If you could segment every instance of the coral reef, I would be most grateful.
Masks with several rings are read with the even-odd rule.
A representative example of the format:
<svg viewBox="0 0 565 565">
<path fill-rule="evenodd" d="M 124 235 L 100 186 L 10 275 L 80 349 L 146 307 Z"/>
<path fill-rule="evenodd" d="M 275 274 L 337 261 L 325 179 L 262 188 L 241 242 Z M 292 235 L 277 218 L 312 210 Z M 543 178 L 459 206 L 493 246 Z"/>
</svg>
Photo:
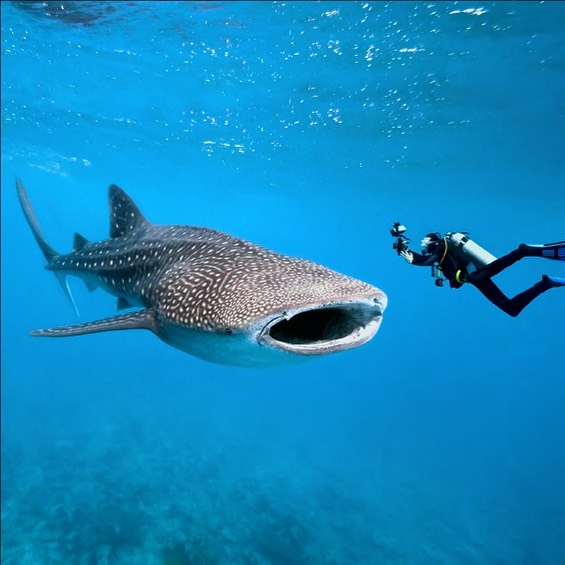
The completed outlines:
<svg viewBox="0 0 565 565">
<path fill-rule="evenodd" d="M 196 443 L 193 449 L 181 449 L 172 442 L 160 442 L 149 425 L 145 430 L 116 427 L 90 439 L 81 436 L 47 444 L 34 456 L 21 457 L 23 447 L 12 438 L 3 445 L 3 460 L 8 463 L 3 470 L 2 507 L 2 563 L 21 565 L 43 563 L 178 565 L 189 564 L 264 564 L 296 565 L 308 563 L 363 563 L 366 555 L 382 547 L 372 539 L 373 528 L 368 523 L 371 505 L 348 496 L 347 485 L 337 477 L 330 482 L 323 469 L 314 469 L 304 462 L 302 466 L 282 466 L 251 446 L 226 438 L 223 445 L 218 437 L 206 453 Z"/>
</svg>

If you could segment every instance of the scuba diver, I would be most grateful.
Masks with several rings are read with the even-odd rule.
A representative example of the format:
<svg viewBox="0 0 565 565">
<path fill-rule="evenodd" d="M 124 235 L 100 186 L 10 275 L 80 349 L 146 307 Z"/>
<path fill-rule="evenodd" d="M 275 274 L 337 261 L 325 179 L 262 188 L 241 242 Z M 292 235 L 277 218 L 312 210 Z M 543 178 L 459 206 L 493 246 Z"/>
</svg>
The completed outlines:
<svg viewBox="0 0 565 565">
<path fill-rule="evenodd" d="M 406 228 L 397 221 L 389 232 L 397 238 L 392 247 L 410 264 L 420 266 L 431 266 L 436 286 L 443 286 L 444 278 L 448 280 L 451 288 L 460 288 L 465 283 L 469 283 L 476 287 L 487 299 L 510 316 L 515 317 L 531 302 L 541 294 L 552 288 L 565 286 L 565 278 L 543 275 L 541 281 L 512 298 L 508 298 L 491 279 L 505 269 L 525 257 L 540 257 L 565 262 L 565 241 L 539 245 L 523 244 L 504 256 L 497 258 L 471 240 L 466 232 L 448 233 L 443 237 L 437 232 L 427 234 L 422 241 L 422 254 L 408 249 L 409 238 L 404 235 Z"/>
</svg>

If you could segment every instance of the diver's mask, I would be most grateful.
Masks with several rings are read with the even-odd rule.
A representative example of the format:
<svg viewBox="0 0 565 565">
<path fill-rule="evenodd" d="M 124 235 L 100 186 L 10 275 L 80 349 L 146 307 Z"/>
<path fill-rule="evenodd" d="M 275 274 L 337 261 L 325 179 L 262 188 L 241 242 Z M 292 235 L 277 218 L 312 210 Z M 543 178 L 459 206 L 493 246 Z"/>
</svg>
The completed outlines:
<svg viewBox="0 0 565 565">
<path fill-rule="evenodd" d="M 440 235 L 437 233 L 429 233 L 422 239 L 421 244 L 423 254 L 432 254 L 433 250 L 436 245 L 440 240 Z"/>
</svg>

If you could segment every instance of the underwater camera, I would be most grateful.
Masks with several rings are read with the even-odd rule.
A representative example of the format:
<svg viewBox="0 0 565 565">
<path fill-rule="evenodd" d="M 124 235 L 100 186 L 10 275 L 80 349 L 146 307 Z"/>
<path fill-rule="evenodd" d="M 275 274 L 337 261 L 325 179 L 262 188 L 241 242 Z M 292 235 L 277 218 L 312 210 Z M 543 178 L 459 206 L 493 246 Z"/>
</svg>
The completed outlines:
<svg viewBox="0 0 565 565">
<path fill-rule="evenodd" d="M 390 231 L 390 232 L 393 237 L 397 237 L 402 236 L 402 234 L 406 231 L 406 227 L 399 222 L 395 222 L 392 227 Z"/>
<path fill-rule="evenodd" d="M 398 255 L 400 255 L 402 251 L 406 250 L 409 239 L 408 237 L 404 235 L 406 228 L 404 225 L 399 222 L 395 222 L 390 230 L 391 235 L 397 239 L 393 244 L 393 249 L 396 250 Z"/>
</svg>

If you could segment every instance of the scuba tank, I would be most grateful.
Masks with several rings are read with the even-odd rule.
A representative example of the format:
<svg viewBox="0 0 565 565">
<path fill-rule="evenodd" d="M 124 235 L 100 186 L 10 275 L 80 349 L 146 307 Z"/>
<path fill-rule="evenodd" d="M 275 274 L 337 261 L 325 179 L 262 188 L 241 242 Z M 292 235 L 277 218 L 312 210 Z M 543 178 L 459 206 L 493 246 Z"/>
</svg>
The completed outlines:
<svg viewBox="0 0 565 565">
<path fill-rule="evenodd" d="M 457 233 L 447 233 L 445 239 L 450 251 L 465 264 L 467 272 L 470 273 L 475 271 L 496 260 L 496 257 L 478 245 L 473 241 L 464 233 L 459 232 Z"/>
</svg>

